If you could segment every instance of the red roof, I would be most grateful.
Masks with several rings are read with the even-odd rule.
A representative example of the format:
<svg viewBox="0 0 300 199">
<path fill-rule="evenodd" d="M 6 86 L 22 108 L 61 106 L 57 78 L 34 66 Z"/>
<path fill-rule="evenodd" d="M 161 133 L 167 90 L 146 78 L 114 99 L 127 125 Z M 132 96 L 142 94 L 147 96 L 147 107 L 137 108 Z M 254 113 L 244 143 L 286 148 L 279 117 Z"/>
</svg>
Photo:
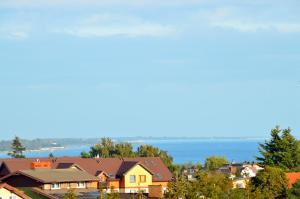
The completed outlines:
<svg viewBox="0 0 300 199">
<path fill-rule="evenodd" d="M 288 187 L 291 188 L 293 184 L 297 182 L 299 179 L 300 181 L 300 172 L 290 172 L 292 173 L 287 173 L 288 183 Z"/>
<path fill-rule="evenodd" d="M 78 165 L 83 169 L 89 173 L 95 176 L 100 172 L 98 171 L 104 171 L 111 178 L 119 178 L 121 171 L 126 171 L 130 168 L 127 167 L 131 165 L 141 164 L 150 171 L 153 175 L 153 181 L 170 181 L 172 177 L 171 173 L 159 157 L 147 157 L 125 158 L 92 158 L 70 157 L 60 157 L 56 158 L 29 158 L 7 159 L 0 159 L 9 171 L 11 173 L 21 170 L 31 169 L 31 163 L 35 161 L 50 161 L 52 164 L 52 168 L 59 168 L 63 165 L 65 166 L 74 164 Z"/>
</svg>

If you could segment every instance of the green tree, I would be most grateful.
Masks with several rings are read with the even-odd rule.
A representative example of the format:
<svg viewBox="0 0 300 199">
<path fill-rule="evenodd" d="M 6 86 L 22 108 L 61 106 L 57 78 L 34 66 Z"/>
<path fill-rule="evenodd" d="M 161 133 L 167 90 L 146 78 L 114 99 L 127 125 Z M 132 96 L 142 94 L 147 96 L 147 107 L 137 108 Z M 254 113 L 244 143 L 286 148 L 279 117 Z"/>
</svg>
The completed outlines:
<svg viewBox="0 0 300 199">
<path fill-rule="evenodd" d="M 101 138 L 101 139 L 100 143 L 96 144 L 95 146 L 91 147 L 90 153 L 91 157 L 97 157 L 97 156 L 105 158 L 113 156 L 114 148 L 115 147 L 113 141 L 109 138 Z"/>
<path fill-rule="evenodd" d="M 168 188 L 167 193 L 165 197 L 165 198 L 170 199 L 178 198 L 187 199 L 187 195 L 189 190 L 188 189 L 188 183 L 189 182 L 185 181 L 184 176 L 180 175 L 181 176 L 177 176 L 174 181 L 173 181 L 168 184 Z"/>
<path fill-rule="evenodd" d="M 8 155 L 14 158 L 25 158 L 25 154 L 24 156 L 23 153 L 26 149 L 22 144 L 19 137 L 15 136 L 14 140 L 12 142 L 11 147 L 12 151 L 8 153 Z"/>
<path fill-rule="evenodd" d="M 291 134 L 291 129 L 285 129 L 281 130 L 278 126 L 271 130 L 271 139 L 264 142 L 264 144 L 260 144 L 259 149 L 261 156 L 256 158 L 261 166 L 279 167 L 285 170 L 297 170 L 300 165 L 300 145 L 299 141 L 294 138 Z"/>
<path fill-rule="evenodd" d="M 131 143 L 123 142 L 125 143 L 121 143 L 115 144 L 114 149 L 115 149 L 114 154 L 113 156 L 116 157 L 134 157 L 135 155 L 135 153 L 133 151 L 133 147 Z"/>
<path fill-rule="evenodd" d="M 229 163 L 228 162 L 225 157 L 221 156 L 222 157 L 215 156 L 211 156 L 207 158 L 205 162 L 205 169 L 208 171 L 214 171 L 218 169 L 224 165 Z"/>
<path fill-rule="evenodd" d="M 288 190 L 288 198 L 291 199 L 299 199 L 300 197 L 300 180 L 299 180 L 294 184 L 293 184 L 292 188 Z"/>
<path fill-rule="evenodd" d="M 50 154 L 49 152 L 49 158 L 53 158 L 54 156 L 55 155 L 51 152 Z"/>
<path fill-rule="evenodd" d="M 201 194 L 202 195 L 208 198 L 215 199 L 228 198 L 232 189 L 232 181 L 226 176 L 221 173 L 217 172 L 208 172 L 200 171 L 199 174 L 199 179 L 197 183 L 197 189 Z"/>
<path fill-rule="evenodd" d="M 274 167 L 266 166 L 265 169 L 259 172 L 258 173 L 256 177 L 252 178 L 251 182 L 253 187 L 253 192 L 256 194 L 260 195 L 260 198 L 271 199 L 280 197 L 284 197 L 286 194 L 288 183 L 285 172 L 282 169 Z"/>
<path fill-rule="evenodd" d="M 90 153 L 85 152 L 87 151 L 82 151 L 80 155 L 82 159 L 83 158 L 90 158 L 91 157 Z"/>
<path fill-rule="evenodd" d="M 77 196 L 74 189 L 70 189 L 66 192 L 68 193 L 65 193 L 63 198 L 66 199 L 77 199 Z"/>
<path fill-rule="evenodd" d="M 139 146 L 136 153 L 137 153 L 137 156 L 142 157 L 160 157 L 161 159 L 167 167 L 171 168 L 173 165 L 173 158 L 166 152 L 168 151 L 160 150 L 159 148 L 149 145 L 142 145 L 140 146 Z"/>
</svg>

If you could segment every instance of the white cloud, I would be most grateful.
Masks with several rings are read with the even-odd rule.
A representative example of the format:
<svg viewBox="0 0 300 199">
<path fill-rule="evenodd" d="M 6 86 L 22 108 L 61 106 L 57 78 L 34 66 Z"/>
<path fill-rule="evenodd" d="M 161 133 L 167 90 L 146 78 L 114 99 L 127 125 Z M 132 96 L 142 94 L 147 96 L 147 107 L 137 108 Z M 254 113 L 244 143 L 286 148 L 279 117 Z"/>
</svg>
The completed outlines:
<svg viewBox="0 0 300 199">
<path fill-rule="evenodd" d="M 0 25 L 0 36 L 1 38 L 5 38 L 19 40 L 23 40 L 29 37 L 29 35 L 31 31 L 31 27 L 27 25 L 23 25 L 7 24 L 2 24 L 4 25 Z"/>
<path fill-rule="evenodd" d="M 115 36 L 138 37 L 156 37 L 167 36 L 176 34 L 177 30 L 173 26 L 169 25 L 165 25 L 153 22 L 146 22 L 138 18 L 125 16 L 113 16 L 104 14 L 102 15 L 94 15 L 87 18 L 82 19 L 79 23 L 59 28 L 55 28 L 53 32 L 66 34 L 81 37 L 106 37 Z"/>
<path fill-rule="evenodd" d="M 120 36 L 134 37 L 145 36 L 150 36 L 154 37 L 171 35 L 176 32 L 174 28 L 169 26 L 165 26 L 158 24 L 135 24 L 137 25 L 121 26 L 76 26 L 60 29 L 62 30 L 56 30 L 56 32 L 61 33 L 63 33 L 75 36 L 82 37 L 99 37 Z"/>
<path fill-rule="evenodd" d="M 285 33 L 299 33 L 300 31 L 300 24 L 294 23 L 284 22 L 286 23 L 274 22 L 252 22 L 232 21 L 222 21 L 220 22 L 213 22 L 212 21 L 211 26 L 220 28 L 236 30 L 242 32 L 250 32 L 269 31 L 275 31 Z"/>
</svg>

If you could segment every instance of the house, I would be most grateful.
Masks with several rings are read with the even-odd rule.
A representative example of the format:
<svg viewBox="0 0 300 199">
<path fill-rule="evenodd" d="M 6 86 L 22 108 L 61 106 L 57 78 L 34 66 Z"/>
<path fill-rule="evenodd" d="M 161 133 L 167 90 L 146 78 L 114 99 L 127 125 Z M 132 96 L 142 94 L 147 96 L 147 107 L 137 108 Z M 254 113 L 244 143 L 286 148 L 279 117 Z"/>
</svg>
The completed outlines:
<svg viewBox="0 0 300 199">
<path fill-rule="evenodd" d="M 94 189 L 94 190 L 98 188 L 98 178 L 84 171 L 77 169 L 70 168 L 66 169 L 60 169 L 38 168 L 33 168 L 35 169 L 21 170 L 17 171 L 2 178 L 0 180 L 12 186 L 17 187 L 24 187 L 39 188 L 42 190 L 56 190 L 73 188 L 76 189 Z"/>
<path fill-rule="evenodd" d="M 30 199 L 32 198 L 26 195 L 22 192 L 11 186 L 5 183 L 0 183 L 0 199 Z"/>
<path fill-rule="evenodd" d="M 91 158 L 69 157 L 63 157 L 59 158 L 38 158 L 40 159 L 33 158 L 11 159 L 2 159 L 2 163 L 0 166 L 0 176 L 5 176 L 19 172 L 29 171 L 35 168 L 36 170 L 41 169 L 65 169 L 76 169 L 87 173 L 97 178 L 99 186 L 101 186 L 105 191 L 110 192 L 112 187 L 116 191 L 123 193 L 130 193 L 140 191 L 148 193 L 150 185 L 163 187 L 162 188 L 164 192 L 167 188 L 168 184 L 172 178 L 172 174 L 164 164 L 160 158 L 156 157 L 147 157 L 125 158 Z"/>
<path fill-rule="evenodd" d="M 288 188 L 291 188 L 293 185 L 294 184 L 299 180 L 300 180 L 300 172 L 292 172 L 285 174 L 287 175 L 288 183 Z"/>
</svg>

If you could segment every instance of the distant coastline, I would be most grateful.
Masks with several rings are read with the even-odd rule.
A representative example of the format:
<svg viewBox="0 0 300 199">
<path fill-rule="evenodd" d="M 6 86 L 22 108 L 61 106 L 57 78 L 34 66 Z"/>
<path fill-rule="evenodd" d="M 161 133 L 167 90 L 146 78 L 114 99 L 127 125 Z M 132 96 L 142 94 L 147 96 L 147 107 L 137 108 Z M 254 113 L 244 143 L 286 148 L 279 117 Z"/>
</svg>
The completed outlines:
<svg viewBox="0 0 300 199">
<path fill-rule="evenodd" d="M 71 147 L 90 146 L 97 144 L 101 138 L 39 138 L 35 139 L 22 139 L 22 142 L 26 148 L 26 152 L 43 151 L 47 151 L 60 150 Z M 209 137 L 143 137 L 137 136 L 139 137 L 112 137 L 113 141 L 118 142 L 128 142 L 134 144 L 143 144 L 155 142 L 166 142 L 175 141 L 184 142 L 197 140 L 210 141 L 232 141 L 237 140 L 235 141 L 244 140 L 264 140 L 267 138 L 259 137 L 219 137 L 215 136 Z M 0 140 L 0 153 L 4 153 L 9 151 L 10 149 L 11 140 Z"/>
</svg>

